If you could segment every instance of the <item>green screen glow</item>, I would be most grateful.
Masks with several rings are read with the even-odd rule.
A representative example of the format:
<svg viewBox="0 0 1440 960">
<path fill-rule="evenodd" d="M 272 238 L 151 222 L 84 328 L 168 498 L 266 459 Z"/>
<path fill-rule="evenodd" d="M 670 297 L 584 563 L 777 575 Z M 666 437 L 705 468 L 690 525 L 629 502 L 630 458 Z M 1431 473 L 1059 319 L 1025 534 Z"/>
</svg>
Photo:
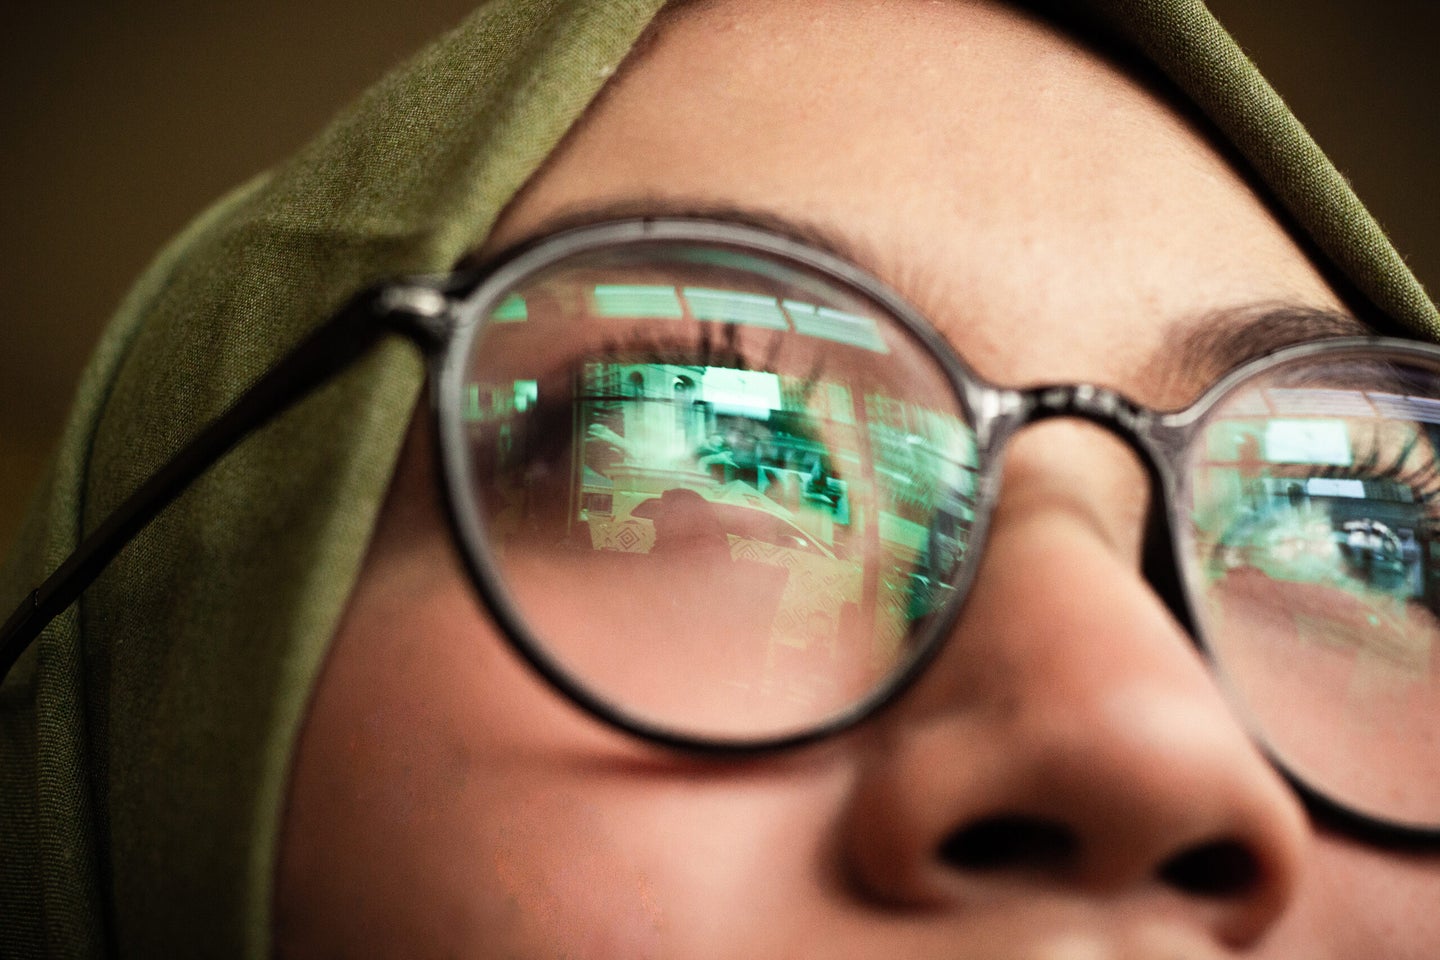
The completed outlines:
<svg viewBox="0 0 1440 960">
<path fill-rule="evenodd" d="M 796 301 L 786 300 L 784 305 L 799 333 L 880 353 L 889 352 L 874 320 L 870 318 Z"/>
<path fill-rule="evenodd" d="M 676 319 L 683 317 L 684 312 L 677 293 L 673 287 L 654 285 L 610 284 L 595 286 L 593 293 L 596 314 L 602 317 Z"/>
<path fill-rule="evenodd" d="M 525 302 L 519 294 L 511 294 L 494 309 L 491 314 L 491 321 L 500 323 L 511 322 L 521 322 L 527 319 L 527 310 Z"/>
<path fill-rule="evenodd" d="M 1341 420 L 1303 419 L 1286 420 L 1276 419 L 1266 422 L 1264 436 L 1265 459 L 1273 463 L 1294 463 L 1340 465 L 1350 465 L 1354 456 L 1345 423 Z"/>
<path fill-rule="evenodd" d="M 780 377 L 771 373 L 714 367 L 706 367 L 701 382 L 701 399 L 713 405 L 719 410 L 728 411 L 764 417 L 772 410 L 777 410 L 782 408 Z"/>
<path fill-rule="evenodd" d="M 721 290 L 698 288 L 684 288 L 684 296 L 697 320 L 748 325 L 771 329 L 787 330 L 786 321 L 776 300 L 768 296 Z"/>
</svg>

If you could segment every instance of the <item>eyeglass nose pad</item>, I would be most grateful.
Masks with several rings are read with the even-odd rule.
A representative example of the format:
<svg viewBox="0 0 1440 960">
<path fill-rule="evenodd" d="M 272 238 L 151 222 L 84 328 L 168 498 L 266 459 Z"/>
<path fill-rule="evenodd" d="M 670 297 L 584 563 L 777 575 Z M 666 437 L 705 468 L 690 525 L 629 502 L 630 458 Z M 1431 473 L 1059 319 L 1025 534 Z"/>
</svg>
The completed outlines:
<svg viewBox="0 0 1440 960">
<path fill-rule="evenodd" d="M 1141 569 L 1142 575 L 1173 617 L 1194 643 L 1198 644 L 1196 627 L 1184 587 L 1175 549 L 1171 519 L 1173 512 L 1160 480 L 1151 466 L 1147 471 L 1150 477 L 1152 492 L 1147 514 L 1141 554 Z"/>
</svg>

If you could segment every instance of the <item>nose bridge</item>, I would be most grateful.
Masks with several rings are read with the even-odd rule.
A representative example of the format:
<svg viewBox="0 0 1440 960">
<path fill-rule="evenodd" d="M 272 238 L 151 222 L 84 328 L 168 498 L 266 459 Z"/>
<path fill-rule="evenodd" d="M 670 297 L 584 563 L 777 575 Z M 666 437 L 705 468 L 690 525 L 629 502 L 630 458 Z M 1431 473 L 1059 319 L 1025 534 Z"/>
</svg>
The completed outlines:
<svg viewBox="0 0 1440 960">
<path fill-rule="evenodd" d="M 1198 643 L 1193 616 L 1184 591 L 1175 545 L 1173 490 L 1169 481 L 1172 468 L 1156 430 L 1161 422 L 1158 414 L 1116 390 L 1090 383 L 1052 384 L 1011 391 L 1008 400 L 1009 422 L 995 436 L 995 454 L 1001 453 L 1015 434 L 1028 426 L 1059 419 L 1077 419 L 1103 429 L 1124 443 L 1137 457 L 1149 482 L 1149 501 L 1142 534 L 1140 566 L 1144 578 L 1192 640 Z"/>
<path fill-rule="evenodd" d="M 1119 440 L 1119 447 L 1088 430 L 1039 431 L 1013 448 L 964 609 L 933 669 L 881 727 L 886 749 L 861 784 L 858 826 L 886 822 L 886 831 L 855 834 L 856 875 L 894 898 L 960 906 L 1034 884 L 1141 914 L 1161 904 L 1234 944 L 1254 940 L 1277 918 L 1292 889 L 1301 848 L 1299 807 L 1257 751 L 1196 658 L 1184 655 L 1184 639 L 1135 577 L 1134 524 L 1141 515 L 1135 463 L 1120 463 L 1129 447 L 1154 481 L 1163 468 L 1151 450 L 1165 454 L 1164 433 L 1149 432 L 1157 417 L 1110 390 L 1081 387 L 1044 387 L 1007 396 L 1016 405 L 989 447 L 997 456 L 1025 426 L 1069 419 L 1092 424 Z M 1188 627 L 1166 529 L 1163 484 L 1156 483 L 1140 560 L 1152 587 Z"/>
</svg>

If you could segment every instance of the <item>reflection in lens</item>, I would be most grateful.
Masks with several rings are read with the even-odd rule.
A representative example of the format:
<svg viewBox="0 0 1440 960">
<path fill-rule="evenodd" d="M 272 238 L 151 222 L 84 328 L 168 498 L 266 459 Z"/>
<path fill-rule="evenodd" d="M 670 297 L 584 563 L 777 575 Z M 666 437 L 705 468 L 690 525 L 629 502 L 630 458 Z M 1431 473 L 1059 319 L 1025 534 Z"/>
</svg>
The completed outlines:
<svg viewBox="0 0 1440 960">
<path fill-rule="evenodd" d="M 648 245 L 586 255 L 528 280 L 496 309 L 477 339 L 464 399 L 473 457 L 473 487 L 503 587 L 545 654 L 578 683 L 632 717 L 693 737 L 752 739 L 798 733 L 854 707 L 913 660 L 918 626 L 950 599 L 973 517 L 975 448 L 952 387 L 932 357 L 896 322 L 862 297 L 797 267 L 723 248 Z"/>
<path fill-rule="evenodd" d="M 1200 598 L 1203 632 L 1220 669 L 1265 741 L 1285 765 L 1320 791 L 1361 812 L 1411 824 L 1440 824 L 1440 589 L 1440 545 L 1437 541 L 1437 441 L 1440 437 L 1440 378 L 1431 370 L 1330 361 L 1320 370 L 1311 364 L 1277 371 L 1229 396 L 1208 419 L 1191 468 L 1189 505 L 1193 527 L 1190 578 Z"/>
</svg>

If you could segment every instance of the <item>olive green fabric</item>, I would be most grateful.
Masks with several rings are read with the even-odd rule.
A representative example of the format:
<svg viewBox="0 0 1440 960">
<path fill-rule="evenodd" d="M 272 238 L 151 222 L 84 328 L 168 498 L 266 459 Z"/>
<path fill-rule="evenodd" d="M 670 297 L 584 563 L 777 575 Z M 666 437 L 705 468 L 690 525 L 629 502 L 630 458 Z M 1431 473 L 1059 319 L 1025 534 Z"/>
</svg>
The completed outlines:
<svg viewBox="0 0 1440 960">
<path fill-rule="evenodd" d="M 139 536 L 73 609 L 49 628 L 8 679 L 0 709 L 0 956 L 268 956 L 271 885 L 288 762 L 304 704 L 356 571 L 421 381 L 421 366 L 409 347 L 395 343 L 246 442 Z M 444 271 L 483 239 L 499 210 L 546 156 L 631 47 L 660 0 L 503 0 L 492 3 L 369 93 L 292 161 L 234 193 L 166 251 L 122 307 L 86 373 L 59 455 L 0 589 L 6 611 L 197 427 L 231 402 L 239 390 L 356 290 L 389 275 Z"/>
<path fill-rule="evenodd" d="M 75 606 L 47 629 L 0 690 L 0 956 L 269 956 L 272 882 L 288 766 L 306 701 L 354 578 L 421 381 L 419 358 L 393 343 L 238 447 L 137 539 Z M 292 161 L 234 192 L 167 248 L 123 305 L 88 369 L 56 460 L 0 582 L 0 611 L 6 611 L 175 448 L 351 293 L 385 276 L 443 270 L 481 242 L 502 206 L 534 171 L 632 46 L 662 0 L 497 0 L 375 88 Z M 1200 4 L 1183 0 L 1096 0 L 1236 144 L 1315 243 L 1377 307 L 1419 334 L 1440 331 L 1436 310 L 1344 182 Z"/>
</svg>

